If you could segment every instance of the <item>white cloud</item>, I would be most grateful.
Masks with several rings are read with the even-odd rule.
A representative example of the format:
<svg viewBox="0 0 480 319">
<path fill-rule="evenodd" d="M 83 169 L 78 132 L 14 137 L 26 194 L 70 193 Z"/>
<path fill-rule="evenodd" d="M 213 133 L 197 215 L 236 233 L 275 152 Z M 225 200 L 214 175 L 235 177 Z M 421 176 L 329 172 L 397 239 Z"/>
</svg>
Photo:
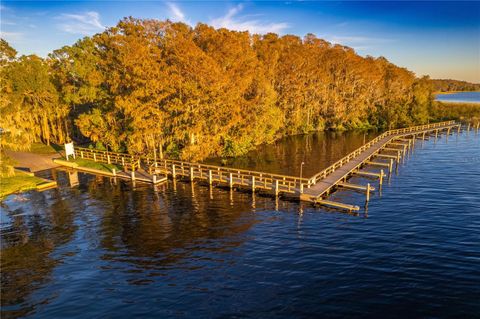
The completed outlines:
<svg viewBox="0 0 480 319">
<path fill-rule="evenodd" d="M 390 43 L 396 41 L 393 39 L 372 37 L 358 36 L 345 36 L 325 35 L 323 38 L 326 40 L 331 42 L 335 44 L 339 44 L 351 47 L 359 51 L 364 51 L 378 46 L 384 44 Z"/>
<path fill-rule="evenodd" d="M 211 20 L 210 24 L 216 28 L 226 28 L 231 30 L 244 31 L 249 31 L 252 33 L 261 34 L 270 33 L 268 32 L 279 33 L 290 26 L 288 24 L 283 22 L 279 23 L 266 23 L 256 20 L 248 19 L 248 15 L 243 17 L 237 15 L 243 10 L 243 6 L 240 4 L 228 10 L 227 14 L 221 17 Z"/>
<path fill-rule="evenodd" d="M 175 3 L 168 2 L 166 3 L 169 9 L 170 13 L 171 14 L 170 19 L 175 22 L 183 22 L 187 24 L 191 25 L 191 23 L 186 17 L 184 13 Z"/>
<path fill-rule="evenodd" d="M 57 19 L 64 21 L 63 23 L 59 24 L 60 29 L 66 32 L 74 34 L 89 35 L 99 32 L 103 31 L 106 27 L 101 24 L 100 20 L 100 16 L 98 12 L 91 11 L 83 14 L 61 14 Z"/>
</svg>

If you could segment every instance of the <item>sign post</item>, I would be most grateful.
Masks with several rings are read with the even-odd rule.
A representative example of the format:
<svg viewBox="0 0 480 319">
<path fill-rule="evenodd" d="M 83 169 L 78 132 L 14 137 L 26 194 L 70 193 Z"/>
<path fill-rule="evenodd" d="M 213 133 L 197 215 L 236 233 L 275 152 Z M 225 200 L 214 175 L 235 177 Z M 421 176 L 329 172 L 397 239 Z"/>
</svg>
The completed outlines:
<svg viewBox="0 0 480 319">
<path fill-rule="evenodd" d="M 73 142 L 70 142 L 65 144 L 65 156 L 67 160 L 69 159 L 69 155 L 73 156 L 74 160 L 75 159 L 75 155 Z"/>
</svg>

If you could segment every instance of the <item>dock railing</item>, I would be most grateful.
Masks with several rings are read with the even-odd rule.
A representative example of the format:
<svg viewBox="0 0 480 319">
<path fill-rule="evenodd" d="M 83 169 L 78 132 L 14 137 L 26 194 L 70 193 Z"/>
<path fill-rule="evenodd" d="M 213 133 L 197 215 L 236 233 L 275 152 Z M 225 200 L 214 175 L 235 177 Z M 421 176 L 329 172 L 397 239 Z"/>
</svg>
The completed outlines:
<svg viewBox="0 0 480 319">
<path fill-rule="evenodd" d="M 175 176 L 183 176 L 192 179 L 203 179 L 210 182 L 217 181 L 229 184 L 230 183 L 238 185 L 252 185 L 253 182 L 256 188 L 262 188 L 294 193 L 299 186 L 308 182 L 307 178 L 277 174 L 248 170 L 212 165 L 188 162 L 178 160 L 166 159 L 152 161 L 151 167 L 152 171 L 156 171 Z"/>
</svg>

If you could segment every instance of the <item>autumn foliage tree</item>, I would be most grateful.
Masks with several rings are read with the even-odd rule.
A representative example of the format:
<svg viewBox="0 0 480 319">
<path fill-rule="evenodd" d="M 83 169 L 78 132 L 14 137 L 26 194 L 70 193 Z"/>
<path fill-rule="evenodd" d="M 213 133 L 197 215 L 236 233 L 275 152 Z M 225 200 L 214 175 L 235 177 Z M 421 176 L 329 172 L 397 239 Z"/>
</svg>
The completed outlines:
<svg viewBox="0 0 480 319">
<path fill-rule="evenodd" d="M 85 37 L 73 45 L 53 51 L 46 60 L 34 56 L 12 59 L 12 50 L 2 41 L 2 109 L 8 116 L 1 126 L 15 125 L 32 140 L 61 143 L 71 138 L 92 142 L 111 150 L 162 157 L 178 157 L 189 160 L 200 160 L 210 156 L 234 156 L 244 153 L 262 143 L 269 143 L 283 136 L 327 129 L 390 128 L 428 122 L 432 116 L 432 85 L 428 78 L 417 79 L 412 72 L 394 65 L 384 58 L 360 57 L 352 48 L 332 44 L 309 34 L 302 38 L 292 35 L 279 36 L 275 34 L 255 35 L 199 24 L 193 28 L 183 23 L 125 18 L 115 26 L 92 37 Z"/>
</svg>

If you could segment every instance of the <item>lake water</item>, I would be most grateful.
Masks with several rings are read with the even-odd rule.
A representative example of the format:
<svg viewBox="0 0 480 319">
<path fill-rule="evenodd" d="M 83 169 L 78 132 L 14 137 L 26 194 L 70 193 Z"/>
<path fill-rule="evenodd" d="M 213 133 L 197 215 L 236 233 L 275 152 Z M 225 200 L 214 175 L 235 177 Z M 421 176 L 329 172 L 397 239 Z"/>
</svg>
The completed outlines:
<svg viewBox="0 0 480 319">
<path fill-rule="evenodd" d="M 414 152 L 371 198 L 368 209 L 352 214 L 240 192 L 225 190 L 177 181 L 158 187 L 108 179 L 79 173 L 79 186 L 70 187 L 67 173 L 59 170 L 51 172 L 61 187 L 40 193 L 32 191 L 20 197 L 12 195 L 1 206 L 1 287 L 2 318 L 121 318 L 144 317 L 167 318 L 257 318 L 268 317 L 291 318 L 332 317 L 479 317 L 480 306 L 480 136 L 471 131 L 433 141 L 417 142 Z M 302 159 L 308 173 L 333 161 L 363 141 L 363 134 L 348 133 L 331 136 L 320 134 L 293 137 L 260 150 L 258 168 L 287 173 L 296 172 Z M 363 206 L 364 194 L 340 190 L 332 195 L 333 199 Z M 234 164 L 255 167 L 251 154 Z M 366 179 L 354 178 L 354 182 L 367 183 Z"/>
<path fill-rule="evenodd" d="M 446 102 L 453 102 L 474 103 L 480 103 L 480 92 L 456 92 L 458 93 L 440 94 L 436 94 L 435 98 L 437 101 Z"/>
</svg>

